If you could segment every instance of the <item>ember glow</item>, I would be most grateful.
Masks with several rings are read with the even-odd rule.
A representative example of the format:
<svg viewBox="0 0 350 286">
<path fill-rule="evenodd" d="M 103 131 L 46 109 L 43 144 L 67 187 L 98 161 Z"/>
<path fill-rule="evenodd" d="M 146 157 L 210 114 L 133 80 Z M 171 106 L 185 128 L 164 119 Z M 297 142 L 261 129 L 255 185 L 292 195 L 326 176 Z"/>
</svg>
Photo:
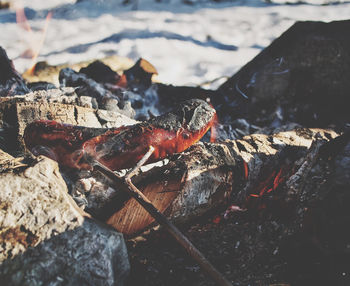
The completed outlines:
<svg viewBox="0 0 350 286">
<path fill-rule="evenodd" d="M 216 111 L 207 102 L 197 99 L 192 99 L 184 102 L 173 110 L 160 116 L 152 118 L 148 121 L 125 128 L 122 130 L 118 129 L 98 136 L 84 143 L 83 148 L 88 156 L 94 158 L 104 165 L 113 170 L 118 170 L 132 167 L 141 159 L 152 145 L 155 149 L 147 163 L 155 162 L 177 153 L 182 152 L 200 140 L 213 125 L 216 120 Z"/>
<path fill-rule="evenodd" d="M 257 198 L 261 198 L 275 190 L 289 177 L 287 175 L 290 169 L 289 170 L 289 165 L 284 165 L 277 171 L 278 170 L 273 170 L 268 177 L 264 180 L 260 181 L 255 193 L 249 195 L 249 197 Z"/>
<path fill-rule="evenodd" d="M 219 122 L 218 123 L 218 118 L 216 114 L 213 122 L 213 123 L 211 127 L 210 140 L 211 143 L 215 143 L 218 136 L 217 126 Z"/>
<path fill-rule="evenodd" d="M 107 131 L 101 128 L 87 128 L 45 120 L 36 121 L 28 125 L 24 133 L 24 138 L 27 148 L 33 151 L 38 155 L 40 150 L 45 150 L 44 154 L 57 161 L 63 166 L 80 169 L 91 169 L 91 160 L 95 160 L 113 170 L 119 170 L 132 167 L 144 156 L 151 146 L 156 147 L 148 163 L 155 162 L 177 153 L 185 150 L 201 139 L 214 123 L 216 112 L 209 104 L 204 101 L 195 99 L 186 101 L 172 111 L 145 122 L 129 126 L 123 126 L 119 128 L 114 128 Z M 46 152 L 48 147 L 51 152 Z"/>
<path fill-rule="evenodd" d="M 248 180 L 249 172 L 248 163 L 245 161 L 243 161 L 244 171 L 244 175 L 246 180 Z"/>
</svg>

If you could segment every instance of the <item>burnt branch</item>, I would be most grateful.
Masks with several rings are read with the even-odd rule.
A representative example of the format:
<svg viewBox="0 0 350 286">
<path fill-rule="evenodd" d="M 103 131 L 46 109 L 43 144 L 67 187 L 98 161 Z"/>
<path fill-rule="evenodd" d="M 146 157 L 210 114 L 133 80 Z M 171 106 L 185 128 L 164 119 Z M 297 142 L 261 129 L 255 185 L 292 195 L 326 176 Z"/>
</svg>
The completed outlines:
<svg viewBox="0 0 350 286">
<path fill-rule="evenodd" d="M 101 164 L 97 162 L 94 167 L 110 179 L 119 184 L 122 180 L 122 184 L 126 186 L 122 189 L 128 193 L 132 197 L 161 225 L 175 238 L 186 251 L 218 285 L 224 286 L 228 286 L 232 285 L 225 277 L 221 275 L 196 247 L 185 237 L 177 227 L 166 218 L 152 203 L 132 182 L 131 179 L 134 174 L 138 172 L 139 168 L 147 161 L 154 151 L 154 149 L 151 145 L 149 150 L 137 164 L 123 179 Z"/>
</svg>

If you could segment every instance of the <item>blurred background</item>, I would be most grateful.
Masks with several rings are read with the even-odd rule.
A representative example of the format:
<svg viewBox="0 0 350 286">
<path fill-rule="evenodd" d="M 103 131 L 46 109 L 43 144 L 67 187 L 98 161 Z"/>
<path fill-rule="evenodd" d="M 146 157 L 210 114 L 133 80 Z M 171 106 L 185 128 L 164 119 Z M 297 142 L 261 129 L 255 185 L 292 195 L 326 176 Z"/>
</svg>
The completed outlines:
<svg viewBox="0 0 350 286">
<path fill-rule="evenodd" d="M 158 81 L 178 85 L 200 85 L 206 88 L 215 88 L 250 60 L 295 22 L 308 20 L 327 21 L 346 19 L 350 16 L 350 1 L 333 1 L 317 0 L 301 1 L 233 0 L 229 1 L 211 0 L 28 0 L 1 0 L 0 19 L 1 38 L 0 44 L 14 61 L 16 69 L 23 73 L 38 61 L 46 61 L 52 65 L 77 62 L 102 58 L 113 55 L 129 58 L 134 61 L 141 57 L 145 58 L 155 66 L 158 71 Z"/>
</svg>

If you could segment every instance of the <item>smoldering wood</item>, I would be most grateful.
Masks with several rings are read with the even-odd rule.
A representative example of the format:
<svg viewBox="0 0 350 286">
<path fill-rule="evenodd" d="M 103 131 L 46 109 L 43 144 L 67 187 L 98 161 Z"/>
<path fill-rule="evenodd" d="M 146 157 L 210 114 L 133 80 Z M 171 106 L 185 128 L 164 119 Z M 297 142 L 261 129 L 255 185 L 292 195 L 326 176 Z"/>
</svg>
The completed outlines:
<svg viewBox="0 0 350 286">
<path fill-rule="evenodd" d="M 294 162 L 306 155 L 313 142 L 323 143 L 339 135 L 333 131 L 321 129 L 308 129 L 302 128 L 270 135 L 258 134 L 247 136 L 240 140 L 230 140 L 220 143 L 198 143 L 179 155 L 172 158 L 166 165 L 154 168 L 134 178 L 133 182 L 154 205 L 158 209 L 174 222 L 179 223 L 187 222 L 233 199 L 238 202 L 243 201 L 254 189 L 255 184 L 259 181 L 261 171 L 277 166 L 285 153 L 293 152 L 293 157 L 287 157 Z M 106 192 L 108 182 L 104 181 L 100 186 L 93 191 L 93 202 L 89 202 L 86 210 L 101 218 L 121 232 L 132 236 L 144 230 L 155 221 L 134 200 L 128 200 L 122 208 L 119 202 L 120 192 L 115 185 Z M 243 161 L 247 163 L 249 171 L 245 179 L 245 169 Z"/>
<path fill-rule="evenodd" d="M 165 217 L 149 200 L 140 190 L 133 185 L 131 178 L 138 173 L 141 167 L 151 156 L 155 149 L 152 145 L 149 150 L 137 164 L 122 178 L 103 165 L 97 162 L 94 167 L 96 169 L 117 183 L 123 185 L 125 192 L 139 203 L 153 218 L 169 232 L 186 251 L 201 267 L 218 285 L 227 286 L 233 285 L 218 271 L 214 267 L 196 247 L 189 241 L 187 237 L 182 234 L 180 230 Z"/>
<path fill-rule="evenodd" d="M 350 175 L 350 148 L 349 133 L 348 131 L 338 137 L 320 146 L 314 146 L 314 150 L 319 149 L 318 154 L 312 158 L 312 162 L 306 158 L 302 161 L 300 171 L 297 169 L 298 180 L 294 180 L 292 175 L 285 187 L 285 194 L 292 193 L 294 201 L 297 202 L 292 209 L 293 223 L 288 227 L 289 233 L 281 242 L 281 255 L 288 264 L 288 273 L 291 283 L 297 285 L 303 284 L 306 278 L 310 285 L 339 283 L 347 284 L 349 280 L 347 276 L 349 259 L 348 245 L 350 237 L 346 226 L 350 224 L 350 213 L 349 209 L 350 197 L 349 189 Z M 307 171 L 302 169 L 307 163 Z"/>
</svg>

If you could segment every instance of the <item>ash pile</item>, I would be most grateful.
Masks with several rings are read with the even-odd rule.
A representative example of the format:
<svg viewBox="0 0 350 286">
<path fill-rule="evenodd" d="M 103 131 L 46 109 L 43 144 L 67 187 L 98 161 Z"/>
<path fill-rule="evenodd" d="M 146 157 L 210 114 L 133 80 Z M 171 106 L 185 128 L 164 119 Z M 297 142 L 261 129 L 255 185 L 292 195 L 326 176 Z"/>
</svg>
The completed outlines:
<svg viewBox="0 0 350 286">
<path fill-rule="evenodd" d="M 0 49 L 0 163 L 1 281 L 12 285 L 214 285 L 196 264 L 137 202 L 121 191 L 122 187 L 93 168 L 91 160 L 107 166 L 121 177 L 141 159 L 151 145 L 156 149 L 132 182 L 160 212 L 179 227 L 229 281 L 234 285 L 350 285 L 350 237 L 347 228 L 349 224 L 350 124 L 349 101 L 350 79 L 350 21 L 328 22 L 299 22 L 295 24 L 216 90 L 193 87 L 167 85 L 152 81 L 158 70 L 143 58 L 118 73 L 102 60 L 76 67 L 54 67 L 39 62 L 30 74 L 19 75 L 4 50 Z"/>
</svg>

